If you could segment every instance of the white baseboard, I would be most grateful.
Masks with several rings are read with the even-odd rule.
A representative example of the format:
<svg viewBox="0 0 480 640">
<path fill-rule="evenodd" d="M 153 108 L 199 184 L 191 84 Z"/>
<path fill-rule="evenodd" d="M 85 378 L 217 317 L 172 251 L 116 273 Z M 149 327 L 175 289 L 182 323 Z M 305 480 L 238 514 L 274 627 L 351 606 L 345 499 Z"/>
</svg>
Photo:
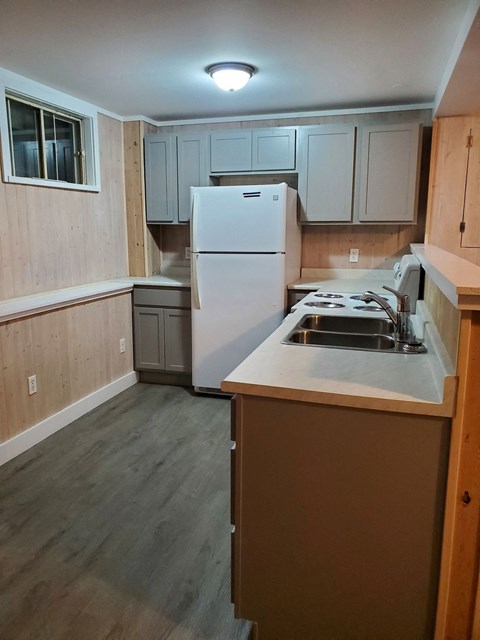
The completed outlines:
<svg viewBox="0 0 480 640">
<path fill-rule="evenodd" d="M 132 371 L 72 404 L 5 442 L 0 444 L 0 466 L 27 450 L 108 400 L 137 383 L 138 379 L 138 373 Z"/>
</svg>

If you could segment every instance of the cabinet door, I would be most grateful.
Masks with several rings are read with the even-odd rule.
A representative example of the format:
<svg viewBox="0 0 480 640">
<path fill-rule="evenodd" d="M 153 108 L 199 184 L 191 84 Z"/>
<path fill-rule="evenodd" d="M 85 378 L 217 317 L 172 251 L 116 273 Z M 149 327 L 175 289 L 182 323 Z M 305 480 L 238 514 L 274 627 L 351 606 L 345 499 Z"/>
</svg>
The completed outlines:
<svg viewBox="0 0 480 640">
<path fill-rule="evenodd" d="M 233 172 L 250 171 L 252 166 L 251 162 L 252 150 L 252 135 L 250 130 L 246 131 L 231 131 L 215 132 L 210 135 L 210 169 L 212 173 L 224 173 Z"/>
<path fill-rule="evenodd" d="M 350 222 L 352 218 L 353 180 L 355 145 L 355 127 L 351 125 L 340 126 L 332 125 L 322 125 L 314 127 L 304 127 L 300 129 L 299 144 L 299 175 L 298 190 L 300 201 L 300 217 L 303 222 Z"/>
<path fill-rule="evenodd" d="M 145 137 L 145 179 L 146 201 L 146 215 L 148 223 L 174 222 L 177 209 L 177 189 L 175 136 L 169 135 L 153 135 Z"/>
<path fill-rule="evenodd" d="M 365 126 L 361 128 L 359 140 L 360 156 L 359 222 L 414 222 L 416 218 L 418 195 L 418 182 L 420 162 L 420 125 L 416 123 L 392 125 Z"/>
<path fill-rule="evenodd" d="M 134 307 L 134 335 L 135 369 L 140 370 L 165 370 L 164 330 L 164 311 L 162 308 L 148 307 Z"/>
<path fill-rule="evenodd" d="M 182 134 L 177 136 L 177 165 L 178 187 L 178 222 L 188 222 L 190 219 L 190 186 L 208 186 L 207 157 L 207 134 L 193 133 L 191 134 Z"/>
<path fill-rule="evenodd" d="M 173 309 L 164 309 L 165 337 L 165 368 L 167 371 L 180 372 L 191 372 L 191 358 L 192 354 L 191 337 L 191 313 L 189 310 Z"/>
<path fill-rule="evenodd" d="M 252 171 L 291 170 L 295 169 L 295 153 L 296 133 L 295 129 L 271 128 L 272 129 L 252 130 Z"/>
<path fill-rule="evenodd" d="M 469 132 L 467 177 L 465 185 L 465 194 L 461 243 L 461 247 L 480 248 L 480 118 L 475 118 Z"/>
</svg>

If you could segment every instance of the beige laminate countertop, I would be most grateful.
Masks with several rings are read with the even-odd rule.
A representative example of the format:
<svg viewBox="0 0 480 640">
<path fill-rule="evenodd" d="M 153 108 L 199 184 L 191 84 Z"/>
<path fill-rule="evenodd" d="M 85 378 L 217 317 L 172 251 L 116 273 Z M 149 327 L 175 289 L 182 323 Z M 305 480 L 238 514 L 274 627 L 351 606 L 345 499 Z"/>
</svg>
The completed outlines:
<svg viewBox="0 0 480 640">
<path fill-rule="evenodd" d="M 395 353 L 384 353 L 282 344 L 281 342 L 306 313 L 305 308 L 299 309 L 285 319 L 284 323 L 226 378 L 222 384 L 222 390 L 226 392 L 351 407 L 437 416 L 449 416 L 453 414 L 456 389 L 456 378 L 433 325 L 423 304 L 419 302 L 419 307 L 425 314 L 425 342 L 429 353 L 404 355 Z"/>
<path fill-rule="evenodd" d="M 117 279 L 118 282 L 123 282 L 138 286 L 159 287 L 170 287 L 174 288 L 179 287 L 190 287 L 190 270 L 187 268 L 182 268 L 178 267 L 166 271 L 162 274 L 145 277 L 125 277 Z"/>
<path fill-rule="evenodd" d="M 190 287 L 190 269 L 177 268 L 160 275 L 145 277 L 122 277 L 111 280 L 64 288 L 5 300 L 0 302 L 0 323 L 71 305 L 120 294 L 130 292 L 134 286 L 171 287 Z"/>
<path fill-rule="evenodd" d="M 434 245 L 412 244 L 411 248 L 412 252 L 418 259 L 426 272 L 454 306 L 459 309 L 472 310 L 480 310 L 480 267 Z"/>
<path fill-rule="evenodd" d="M 321 289 L 325 291 L 342 293 L 345 292 L 356 292 L 360 293 L 368 290 L 381 291 L 383 285 L 394 287 L 393 270 L 357 269 L 318 269 L 304 268 L 302 271 L 302 277 L 289 284 L 287 289 L 295 291 L 308 291 Z"/>
</svg>

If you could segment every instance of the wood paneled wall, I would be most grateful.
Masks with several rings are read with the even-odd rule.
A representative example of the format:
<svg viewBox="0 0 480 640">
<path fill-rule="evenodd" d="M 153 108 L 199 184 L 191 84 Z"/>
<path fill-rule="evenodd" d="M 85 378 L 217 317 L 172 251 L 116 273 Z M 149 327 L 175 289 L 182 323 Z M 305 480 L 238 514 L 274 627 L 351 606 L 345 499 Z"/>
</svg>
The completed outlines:
<svg viewBox="0 0 480 640">
<path fill-rule="evenodd" d="M 99 134 L 101 174 L 101 192 L 97 193 L 41 187 L 0 183 L 0 300 L 14 298 L 128 275 L 126 230 L 123 134 L 122 122 L 99 114 Z M 0 324 L 0 441 L 5 441 L 118 378 L 132 371 L 131 294 L 123 294 Z M 28 396 L 27 376 L 37 375 L 38 393 Z M 122 336 L 126 339 L 127 353 L 119 354 L 119 340 Z"/>
<path fill-rule="evenodd" d="M 131 293 L 127 293 L 0 324 L 0 442 L 5 441 L 118 378 L 133 370 L 132 347 Z M 37 393 L 29 397 L 27 378 L 35 373 L 37 377 Z M 119 354 L 119 338 L 126 338 L 126 353 Z"/>
<path fill-rule="evenodd" d="M 456 366 L 458 349 L 461 314 L 460 310 L 454 307 L 427 274 L 425 276 L 424 301 L 431 314 L 438 332 L 450 358 L 454 369 Z"/>
<path fill-rule="evenodd" d="M 312 268 L 367 269 L 389 269 L 404 254 L 410 252 L 409 243 L 423 242 L 424 228 L 424 218 L 420 217 L 417 225 L 411 226 L 402 225 L 334 226 L 304 226 L 302 233 L 302 267 Z M 359 248 L 359 263 L 349 263 L 349 248 Z"/>
<path fill-rule="evenodd" d="M 302 234 L 302 267 L 315 268 L 374 268 L 381 269 L 390 268 L 399 257 L 409 251 L 409 243 L 423 242 L 424 238 L 428 185 L 431 133 L 431 110 L 418 110 L 413 111 L 390 112 L 373 114 L 355 114 L 338 116 L 309 117 L 290 119 L 279 119 L 209 124 L 164 126 L 155 128 L 150 125 L 149 132 L 180 133 L 186 129 L 192 130 L 211 131 L 221 129 L 328 124 L 345 122 L 360 125 L 365 124 L 421 121 L 425 124 L 424 133 L 420 184 L 418 225 L 370 225 L 366 226 L 326 225 L 304 226 Z M 158 247 L 161 251 L 162 268 L 189 265 L 184 260 L 184 247 L 189 244 L 189 233 L 174 226 L 160 225 L 156 227 L 149 225 L 147 233 L 150 237 L 150 248 L 146 253 L 158 254 Z M 251 183 L 252 179 L 247 176 L 243 179 L 238 177 L 225 177 L 220 180 L 220 184 L 230 184 Z M 359 263 L 349 263 L 349 248 L 356 248 L 360 249 Z M 157 273 L 160 265 L 154 264 L 152 273 Z M 260 181 L 258 176 L 253 179 L 257 185 Z M 264 182 L 269 182 L 271 177 L 266 175 Z"/>
<path fill-rule="evenodd" d="M 99 114 L 100 159 L 101 167 L 101 193 L 95 193 L 34 186 L 17 185 L 0 182 L 0 300 L 18 297 L 127 275 L 128 271 L 127 262 L 123 140 L 122 123 Z"/>
</svg>

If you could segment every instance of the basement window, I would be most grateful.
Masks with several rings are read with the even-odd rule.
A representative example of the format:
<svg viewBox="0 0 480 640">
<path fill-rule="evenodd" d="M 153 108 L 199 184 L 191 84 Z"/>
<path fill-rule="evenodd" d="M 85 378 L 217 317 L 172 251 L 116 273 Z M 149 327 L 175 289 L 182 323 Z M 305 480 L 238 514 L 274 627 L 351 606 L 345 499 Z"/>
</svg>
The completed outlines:
<svg viewBox="0 0 480 640">
<path fill-rule="evenodd" d="M 82 131 L 83 120 L 71 114 L 58 111 L 13 97 L 7 97 L 7 107 L 13 176 L 28 178 L 39 178 L 77 184 L 85 184 L 85 177 L 84 161 L 85 155 Z"/>
<path fill-rule="evenodd" d="M 5 155 L 9 154 L 4 167 L 5 179 L 9 182 L 70 189 L 99 191 L 98 160 L 95 153 L 93 142 L 96 137 L 96 119 L 70 110 L 66 108 L 41 101 L 26 95 L 5 91 L 5 125 L 8 136 L 3 145 Z"/>
</svg>

